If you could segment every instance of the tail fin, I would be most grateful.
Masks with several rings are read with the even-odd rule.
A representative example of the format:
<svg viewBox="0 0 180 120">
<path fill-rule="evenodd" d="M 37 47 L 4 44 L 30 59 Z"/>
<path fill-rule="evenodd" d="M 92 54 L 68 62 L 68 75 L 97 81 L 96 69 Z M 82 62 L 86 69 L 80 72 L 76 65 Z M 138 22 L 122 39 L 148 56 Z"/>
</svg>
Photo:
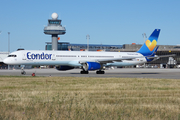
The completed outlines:
<svg viewBox="0 0 180 120">
<path fill-rule="evenodd" d="M 143 45 L 139 50 L 139 51 L 136 52 L 140 53 L 145 56 L 149 56 L 153 54 L 155 50 L 156 51 L 157 51 L 157 47 L 156 46 L 158 40 L 159 32 L 160 34 L 160 29 L 155 29 L 148 39 L 147 39 Z"/>
</svg>

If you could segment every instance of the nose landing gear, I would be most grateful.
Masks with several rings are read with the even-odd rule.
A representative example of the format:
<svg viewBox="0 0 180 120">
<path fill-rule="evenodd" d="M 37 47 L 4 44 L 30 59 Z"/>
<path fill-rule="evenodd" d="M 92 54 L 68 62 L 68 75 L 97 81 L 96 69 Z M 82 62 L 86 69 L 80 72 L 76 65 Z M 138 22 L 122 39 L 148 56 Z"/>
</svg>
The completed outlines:
<svg viewBox="0 0 180 120">
<path fill-rule="evenodd" d="M 21 74 L 24 75 L 27 73 L 25 71 L 21 71 Z"/>
<path fill-rule="evenodd" d="M 21 74 L 24 75 L 27 73 L 24 71 L 24 67 L 22 67 L 21 70 Z"/>
</svg>

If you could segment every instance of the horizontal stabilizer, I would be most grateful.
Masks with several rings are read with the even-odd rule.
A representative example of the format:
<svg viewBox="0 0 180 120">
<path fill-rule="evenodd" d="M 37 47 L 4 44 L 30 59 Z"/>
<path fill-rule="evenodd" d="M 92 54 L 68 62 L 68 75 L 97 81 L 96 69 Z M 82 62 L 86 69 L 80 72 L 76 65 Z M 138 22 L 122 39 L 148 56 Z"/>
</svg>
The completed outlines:
<svg viewBox="0 0 180 120">
<path fill-rule="evenodd" d="M 159 55 L 161 56 L 156 55 L 151 57 L 152 56 L 146 58 L 149 58 L 147 59 L 157 58 L 168 57 L 172 57 L 177 55 L 175 54 L 172 54 L 168 55 Z"/>
</svg>

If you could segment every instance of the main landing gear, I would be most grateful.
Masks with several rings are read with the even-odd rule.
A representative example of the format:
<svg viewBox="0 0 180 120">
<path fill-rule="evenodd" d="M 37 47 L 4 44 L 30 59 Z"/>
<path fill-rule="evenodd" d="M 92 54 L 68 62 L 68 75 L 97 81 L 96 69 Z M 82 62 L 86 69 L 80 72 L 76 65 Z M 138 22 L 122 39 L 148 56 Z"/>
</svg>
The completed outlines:
<svg viewBox="0 0 180 120">
<path fill-rule="evenodd" d="M 84 74 L 88 74 L 90 72 L 88 71 L 84 71 L 84 70 L 79 73 Z"/>
<path fill-rule="evenodd" d="M 98 70 L 100 71 L 96 71 L 96 74 L 104 74 L 106 72 L 104 71 Z"/>
<path fill-rule="evenodd" d="M 96 71 L 96 74 L 105 74 L 105 71 L 104 71 L 98 70 L 100 71 Z M 89 74 L 89 71 L 86 71 L 84 70 L 79 73 L 83 74 Z"/>
</svg>

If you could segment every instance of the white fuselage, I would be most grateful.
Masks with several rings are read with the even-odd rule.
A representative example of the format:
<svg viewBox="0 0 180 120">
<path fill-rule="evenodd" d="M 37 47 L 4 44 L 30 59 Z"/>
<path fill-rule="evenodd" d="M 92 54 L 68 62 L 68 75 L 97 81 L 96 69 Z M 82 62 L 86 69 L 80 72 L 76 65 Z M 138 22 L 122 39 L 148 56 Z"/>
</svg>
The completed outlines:
<svg viewBox="0 0 180 120">
<path fill-rule="evenodd" d="M 113 61 L 105 64 L 105 66 L 128 66 L 140 64 L 147 62 L 146 59 L 142 54 L 134 52 L 103 52 L 77 51 L 56 51 L 38 50 L 24 50 L 20 51 L 17 51 L 10 54 L 11 55 L 17 55 L 14 57 L 9 57 L 4 60 L 4 63 L 12 65 L 66 65 L 76 67 L 81 66 L 83 65 L 79 62 L 82 61 L 94 61 L 102 59 L 106 59 L 123 58 L 136 57 L 135 59 L 129 60 Z"/>
</svg>

